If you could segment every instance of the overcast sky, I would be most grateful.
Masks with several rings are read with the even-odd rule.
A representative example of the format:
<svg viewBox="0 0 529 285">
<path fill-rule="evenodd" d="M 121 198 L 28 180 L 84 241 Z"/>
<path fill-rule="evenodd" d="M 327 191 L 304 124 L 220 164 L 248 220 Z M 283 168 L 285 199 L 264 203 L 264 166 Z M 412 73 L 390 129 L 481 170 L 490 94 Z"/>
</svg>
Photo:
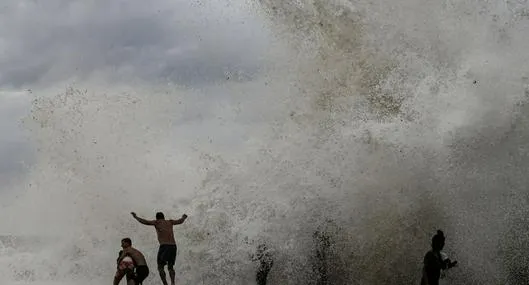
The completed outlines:
<svg viewBox="0 0 529 285">
<path fill-rule="evenodd" d="M 166 81 L 189 86 L 202 86 L 224 80 L 229 73 L 231 79 L 249 80 L 258 70 L 262 53 L 266 48 L 266 38 L 259 20 L 238 8 L 236 1 L 200 1 L 166 0 L 151 1 L 135 0 L 3 0 L 0 9 L 0 91 L 0 148 L 0 177 L 10 176 L 20 170 L 20 161 L 27 158 L 28 146 L 23 143 L 23 133 L 19 128 L 19 119 L 29 108 L 28 101 L 19 99 L 9 91 L 51 86 L 55 83 L 75 77 L 79 80 L 97 74 L 104 74 L 109 82 L 131 80 L 138 78 L 149 81 Z"/>
<path fill-rule="evenodd" d="M 222 78 L 226 72 L 242 72 L 251 75 L 258 66 L 259 49 L 265 42 L 255 18 L 246 14 L 228 1 L 203 1 L 161 0 L 153 2 L 136 0 L 125 1 L 55 0 L 38 1 L 16 0 L 4 0 L 0 18 L 0 85 L 18 87 L 63 79 L 72 76 L 87 76 L 96 71 L 111 70 L 124 78 L 139 77 L 147 79 L 164 79 L 183 84 L 202 84 Z"/>
</svg>

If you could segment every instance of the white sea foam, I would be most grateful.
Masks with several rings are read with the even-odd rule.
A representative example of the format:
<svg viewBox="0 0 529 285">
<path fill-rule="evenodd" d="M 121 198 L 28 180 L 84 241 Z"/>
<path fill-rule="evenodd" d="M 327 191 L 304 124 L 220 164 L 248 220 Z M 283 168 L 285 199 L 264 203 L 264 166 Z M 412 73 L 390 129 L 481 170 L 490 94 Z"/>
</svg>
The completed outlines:
<svg viewBox="0 0 529 285">
<path fill-rule="evenodd" d="M 528 277 L 527 270 L 517 266 L 527 259 L 517 254 L 524 240 L 520 223 L 526 216 L 524 159 L 527 139 L 525 108 L 529 53 L 527 2 L 447 1 L 262 1 L 251 6 L 263 17 L 263 28 L 272 32 L 262 72 L 248 83 L 227 80 L 212 87 L 195 89 L 141 82 L 113 84 L 96 79 L 75 83 L 66 89 L 54 86 L 32 91 L 37 98 L 24 124 L 31 134 L 36 151 L 36 163 L 30 168 L 25 181 L 16 187 L 20 197 L 1 210 L 1 229 L 17 236 L 33 235 L 51 237 L 53 242 L 34 241 L 30 250 L 14 244 L 1 246 L 0 273 L 8 284 L 101 284 L 112 280 L 120 238 L 128 236 L 146 255 L 152 271 L 146 283 L 158 282 L 155 268 L 156 242 L 154 229 L 137 224 L 130 216 L 131 210 L 149 219 L 159 210 L 174 218 L 186 212 L 190 218 L 175 230 L 179 248 L 176 268 L 181 284 L 253 284 L 255 269 L 249 257 L 258 241 L 270 243 L 276 262 L 269 276 L 270 284 L 321 284 L 322 275 L 313 268 L 322 262 L 327 264 L 328 284 L 411 284 L 419 281 L 422 258 L 437 227 L 444 229 L 447 236 L 446 252 L 461 265 L 446 275 L 453 284 L 525 283 Z M 314 231 L 325 231 L 331 242 L 325 261 L 316 259 Z"/>
</svg>

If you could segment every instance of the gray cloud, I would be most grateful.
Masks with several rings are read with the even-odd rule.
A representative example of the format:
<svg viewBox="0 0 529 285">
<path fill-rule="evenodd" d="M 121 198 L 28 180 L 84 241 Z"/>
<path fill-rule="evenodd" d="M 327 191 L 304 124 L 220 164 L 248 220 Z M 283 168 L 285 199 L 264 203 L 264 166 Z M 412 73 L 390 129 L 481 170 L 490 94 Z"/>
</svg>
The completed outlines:
<svg viewBox="0 0 529 285">
<path fill-rule="evenodd" d="M 11 142 L 0 142 L 0 177 L 9 178 L 9 176 L 19 173 L 20 171 L 24 169 L 24 162 L 28 157 L 28 145 L 24 144 L 17 143 Z"/>
<path fill-rule="evenodd" d="M 19 124 L 19 119 L 25 115 L 25 111 L 28 107 L 28 97 L 21 94 L 8 94 L 0 93 L 0 133 L 2 134 L 0 137 L 0 179 L 3 183 L 0 188 L 7 187 L 7 184 L 25 173 L 25 165 L 31 158 L 31 147 L 23 135 L 25 135 Z"/>
<path fill-rule="evenodd" d="M 261 53 L 266 50 L 266 38 L 259 22 L 227 1 L 215 1 L 199 2 L 164 0 L 149 2 L 137 0 L 127 1 L 5 0 L 0 7 L 0 87 L 3 89 L 53 85 L 57 82 L 74 78 L 82 80 L 94 75 L 102 77 L 110 82 L 131 81 L 137 78 L 149 81 L 167 80 L 182 85 L 203 85 L 226 79 L 228 73 L 232 79 L 249 79 L 259 69 Z M 29 109 L 29 97 L 8 92 L 0 94 L 0 132 L 5 135 L 0 136 L 0 178 L 5 182 L 25 174 L 24 163 L 31 164 L 33 149 L 19 125 L 19 120 Z"/>
<path fill-rule="evenodd" d="M 74 76 L 78 78 L 88 77 L 96 72 L 105 72 L 112 76 L 111 80 L 128 79 L 137 77 L 148 80 L 168 80 L 183 84 L 203 84 L 225 79 L 225 73 L 238 74 L 249 78 L 258 69 L 260 52 L 266 49 L 262 29 L 255 31 L 259 24 L 234 8 L 228 9 L 222 4 L 179 1 L 164 1 L 148 2 L 136 0 L 130 1 L 65 1 L 61 0 L 43 1 L 6 0 L 0 18 L 0 85 L 18 87 L 39 83 L 49 83 Z"/>
</svg>

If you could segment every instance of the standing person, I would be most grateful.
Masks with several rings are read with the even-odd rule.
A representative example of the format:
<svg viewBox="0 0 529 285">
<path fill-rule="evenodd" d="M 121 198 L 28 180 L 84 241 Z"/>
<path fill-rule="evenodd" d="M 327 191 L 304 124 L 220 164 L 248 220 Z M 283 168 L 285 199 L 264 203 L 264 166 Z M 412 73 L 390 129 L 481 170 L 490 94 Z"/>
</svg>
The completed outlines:
<svg viewBox="0 0 529 285">
<path fill-rule="evenodd" d="M 121 246 L 123 249 L 119 254 L 117 261 L 118 266 L 117 271 L 115 275 L 113 284 L 118 285 L 122 278 L 126 275 L 127 277 L 127 284 L 133 284 L 140 285 L 146 279 L 149 274 L 149 269 L 147 265 L 146 260 L 143 254 L 138 250 L 132 247 L 132 242 L 130 238 L 125 238 L 121 240 Z M 130 262 L 125 258 L 131 258 Z"/>
<path fill-rule="evenodd" d="M 157 257 L 158 269 L 161 278 L 164 285 L 168 285 L 164 268 L 167 264 L 169 275 L 170 275 L 171 285 L 175 285 L 175 275 L 174 266 L 176 257 L 177 249 L 176 243 L 174 237 L 173 226 L 181 224 L 187 219 L 187 215 L 185 213 L 180 219 L 174 220 L 166 220 L 163 213 L 161 212 L 156 213 L 156 220 L 146 220 L 139 217 L 132 211 L 132 216 L 139 222 L 145 225 L 151 225 L 155 227 L 159 244 L 159 249 Z"/>
<path fill-rule="evenodd" d="M 253 258 L 254 261 L 259 261 L 259 265 L 257 269 L 256 276 L 256 281 L 258 285 L 267 285 L 267 278 L 270 271 L 274 263 L 272 254 L 264 243 L 260 243 L 257 248 L 257 251 Z"/>
<path fill-rule="evenodd" d="M 432 241 L 432 249 L 425 255 L 424 260 L 423 275 L 421 281 L 421 285 L 439 285 L 439 280 L 441 276 L 441 270 L 445 270 L 454 267 L 457 263 L 457 261 L 451 262 L 449 258 L 444 259 L 443 256 L 444 254 L 441 252 L 445 244 L 445 238 L 444 233 L 440 230 L 438 230 L 436 235 L 433 236 Z"/>
</svg>

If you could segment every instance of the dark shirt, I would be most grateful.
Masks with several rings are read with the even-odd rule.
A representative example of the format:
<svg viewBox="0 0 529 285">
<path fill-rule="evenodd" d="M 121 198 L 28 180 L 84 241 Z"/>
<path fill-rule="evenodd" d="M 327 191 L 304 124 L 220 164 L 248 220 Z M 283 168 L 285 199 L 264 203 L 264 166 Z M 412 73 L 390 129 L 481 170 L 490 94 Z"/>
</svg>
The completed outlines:
<svg viewBox="0 0 529 285">
<path fill-rule="evenodd" d="M 441 257 L 440 252 L 436 251 L 429 251 L 424 258 L 424 268 L 423 272 L 426 276 L 426 280 L 428 281 L 427 285 L 438 285 L 441 273 L 441 270 L 447 269 L 447 264 L 443 261 Z"/>
</svg>

